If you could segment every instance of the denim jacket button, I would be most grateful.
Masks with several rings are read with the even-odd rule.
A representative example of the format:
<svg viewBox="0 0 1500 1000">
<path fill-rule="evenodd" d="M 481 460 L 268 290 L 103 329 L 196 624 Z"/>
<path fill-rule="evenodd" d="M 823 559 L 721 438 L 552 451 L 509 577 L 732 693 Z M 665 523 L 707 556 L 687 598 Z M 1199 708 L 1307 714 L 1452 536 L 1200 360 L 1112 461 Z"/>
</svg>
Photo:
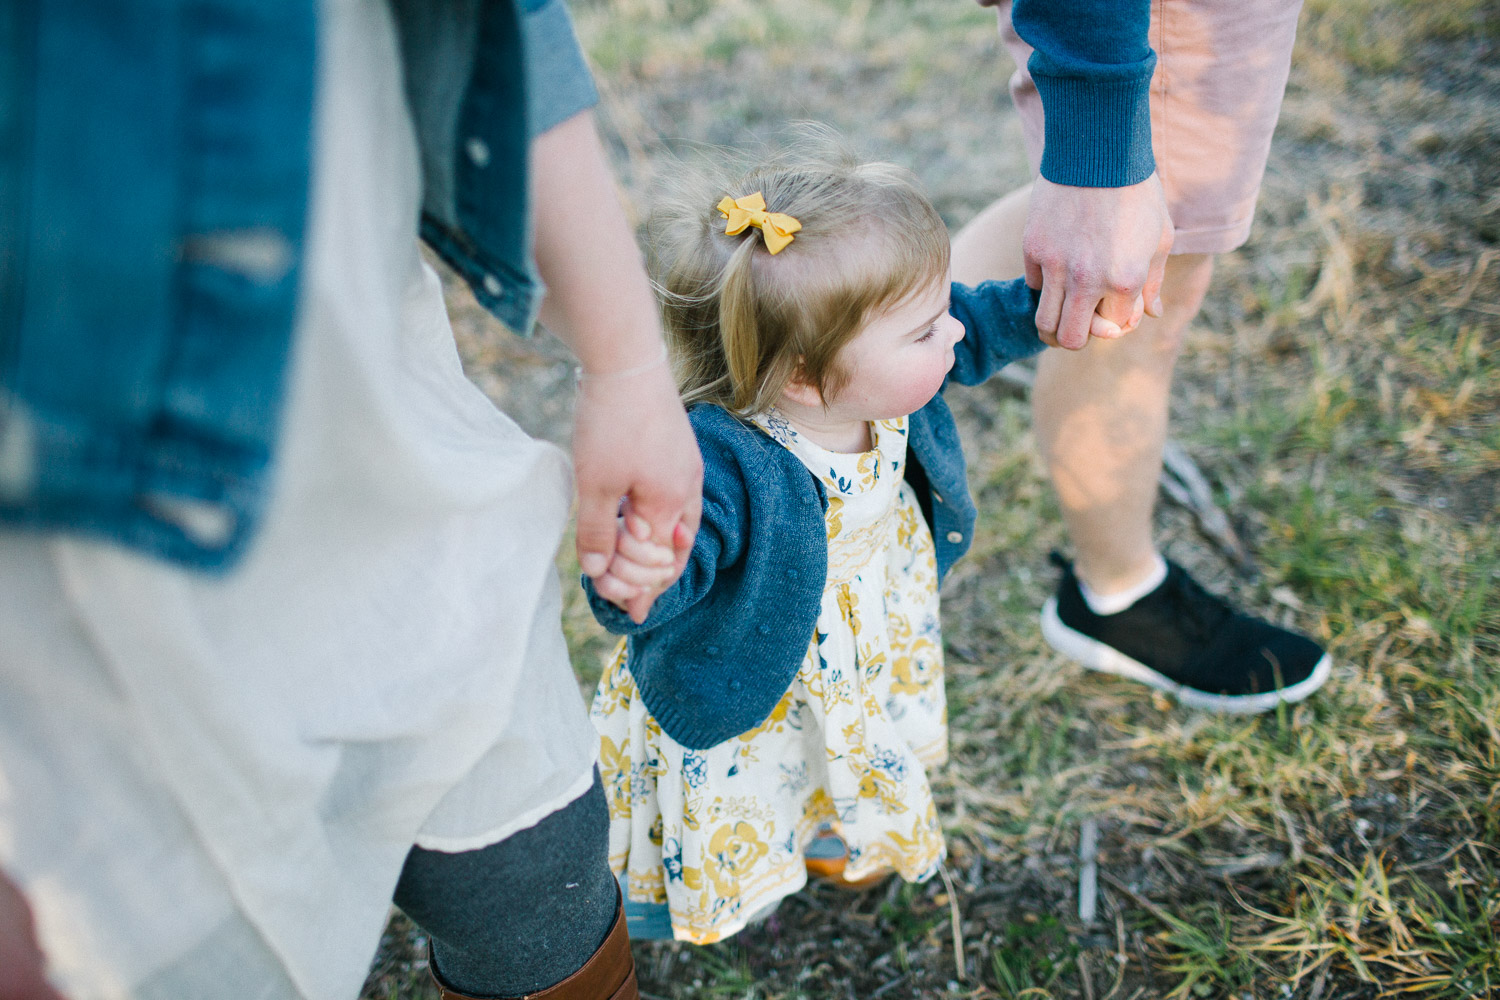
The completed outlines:
<svg viewBox="0 0 1500 1000">
<path fill-rule="evenodd" d="M 958 531 L 951 531 L 947 533 L 946 538 L 948 542 L 955 544 L 962 543 L 964 535 Z"/>
<path fill-rule="evenodd" d="M 480 168 L 486 167 L 490 161 L 490 149 L 484 141 L 476 137 L 471 137 L 467 142 L 465 148 L 470 161 L 476 166 Z"/>
</svg>

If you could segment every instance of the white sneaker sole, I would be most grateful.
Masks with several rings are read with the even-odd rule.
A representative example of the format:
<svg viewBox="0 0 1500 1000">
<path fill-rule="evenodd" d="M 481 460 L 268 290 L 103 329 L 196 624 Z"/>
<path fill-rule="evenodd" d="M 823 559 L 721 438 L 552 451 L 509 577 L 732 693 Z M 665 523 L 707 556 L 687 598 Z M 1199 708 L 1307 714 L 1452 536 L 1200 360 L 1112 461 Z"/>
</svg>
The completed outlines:
<svg viewBox="0 0 1500 1000">
<path fill-rule="evenodd" d="M 1056 597 L 1049 597 L 1041 612 L 1041 630 L 1046 641 L 1057 651 L 1089 669 L 1125 677 L 1171 694 L 1181 703 L 1188 706 L 1236 714 L 1257 714 L 1274 709 L 1278 704 L 1301 702 L 1326 683 L 1331 673 L 1331 659 L 1325 652 L 1310 675 L 1296 684 L 1275 691 L 1245 695 L 1213 694 L 1185 686 L 1117 650 L 1066 625 L 1058 616 Z"/>
</svg>

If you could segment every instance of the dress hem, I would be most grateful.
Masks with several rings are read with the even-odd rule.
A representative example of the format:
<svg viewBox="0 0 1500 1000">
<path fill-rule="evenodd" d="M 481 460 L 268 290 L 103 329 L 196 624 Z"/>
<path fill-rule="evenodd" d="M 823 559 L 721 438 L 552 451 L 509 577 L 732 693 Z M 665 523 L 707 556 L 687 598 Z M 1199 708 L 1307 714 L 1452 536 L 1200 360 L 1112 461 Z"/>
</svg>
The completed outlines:
<svg viewBox="0 0 1500 1000">
<path fill-rule="evenodd" d="M 520 831 L 534 826 L 553 813 L 565 807 L 589 791 L 594 782 L 594 762 L 590 761 L 588 767 L 581 777 L 568 785 L 564 791 L 541 805 L 526 811 L 516 818 L 486 832 L 462 837 L 419 835 L 414 840 L 414 845 L 426 850 L 444 853 L 460 853 L 483 849 L 506 839 Z"/>
</svg>

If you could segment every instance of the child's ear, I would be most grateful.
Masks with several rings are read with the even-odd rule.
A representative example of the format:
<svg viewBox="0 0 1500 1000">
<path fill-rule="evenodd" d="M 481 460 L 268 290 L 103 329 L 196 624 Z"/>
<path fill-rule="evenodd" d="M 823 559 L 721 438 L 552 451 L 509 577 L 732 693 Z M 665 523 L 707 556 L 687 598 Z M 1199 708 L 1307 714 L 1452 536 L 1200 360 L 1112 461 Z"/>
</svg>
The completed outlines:
<svg viewBox="0 0 1500 1000">
<path fill-rule="evenodd" d="M 816 385 L 807 379 L 800 365 L 797 370 L 789 379 L 782 391 L 783 397 L 801 406 L 812 408 L 818 408 L 824 406 L 824 400 Z"/>
</svg>

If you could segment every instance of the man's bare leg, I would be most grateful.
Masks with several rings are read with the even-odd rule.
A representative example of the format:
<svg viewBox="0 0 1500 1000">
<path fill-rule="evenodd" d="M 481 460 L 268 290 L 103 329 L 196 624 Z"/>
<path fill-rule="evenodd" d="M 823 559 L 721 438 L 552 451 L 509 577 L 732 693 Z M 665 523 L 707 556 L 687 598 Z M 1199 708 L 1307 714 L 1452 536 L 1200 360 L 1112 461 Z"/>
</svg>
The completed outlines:
<svg viewBox="0 0 1500 1000">
<path fill-rule="evenodd" d="M 1147 576 L 1156 565 L 1152 518 L 1166 435 L 1171 381 L 1185 330 L 1200 307 L 1212 275 L 1212 256 L 1184 255 L 1170 258 L 1162 291 L 1164 314 L 1159 318 L 1146 317 L 1135 331 L 1116 341 L 1093 340 L 1083 351 L 1050 350 L 1041 355 L 1033 396 L 1034 423 L 1043 457 L 1060 499 L 1064 520 L 1077 552 L 1078 575 L 1098 595 L 1128 589 Z M 993 202 L 960 231 L 953 241 L 953 279 L 965 284 L 1018 277 L 1023 273 L 1021 241 L 1031 194 L 1029 185 Z"/>
<path fill-rule="evenodd" d="M 1199 310 L 1213 272 L 1213 258 L 1207 254 L 1170 257 L 1162 289 L 1163 317 L 1146 317 L 1133 333 L 1115 341 L 1093 341 L 1083 352 L 1049 351 L 1040 358 L 1033 398 L 1034 423 L 1040 449 L 1060 501 L 1063 517 L 1077 554 L 1077 575 L 1098 595 L 1126 590 L 1150 575 L 1158 564 L 1151 526 L 1167 431 L 1169 398 L 1174 369 L 1186 328 Z"/>
<path fill-rule="evenodd" d="M 1120 340 L 1092 341 L 1079 353 L 1053 349 L 1042 356 L 1033 393 L 1034 426 L 1078 556 L 1076 565 L 1063 564 L 1063 581 L 1042 612 L 1042 631 L 1052 646 L 1089 668 L 1114 673 L 1172 692 L 1186 704 L 1232 712 L 1258 712 L 1305 698 L 1327 681 L 1331 662 L 1320 647 L 1306 637 L 1245 614 L 1199 588 L 1181 568 L 1164 563 L 1154 546 L 1152 520 L 1166 434 L 1171 381 L 1184 333 L 1199 308 L 1212 275 L 1213 257 L 1183 255 L 1169 258 L 1162 290 L 1163 312 Z M 953 239 L 954 280 L 966 283 L 1018 277 L 1023 271 L 1021 240 L 1029 204 L 1026 188 L 988 206 Z"/>
</svg>

